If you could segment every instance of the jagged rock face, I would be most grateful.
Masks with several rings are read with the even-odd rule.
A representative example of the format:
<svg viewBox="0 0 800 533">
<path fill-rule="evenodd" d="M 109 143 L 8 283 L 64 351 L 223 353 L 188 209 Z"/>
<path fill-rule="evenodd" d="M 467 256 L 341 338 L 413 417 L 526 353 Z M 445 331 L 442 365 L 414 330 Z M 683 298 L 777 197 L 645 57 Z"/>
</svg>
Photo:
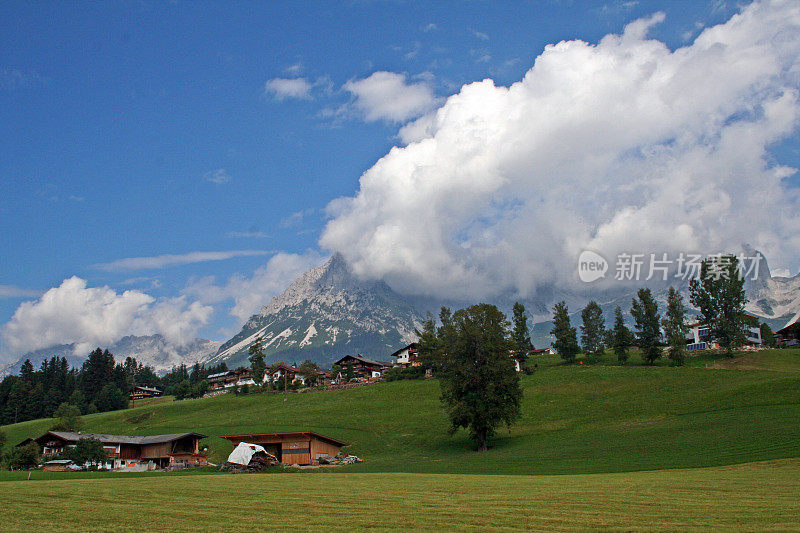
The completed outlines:
<svg viewBox="0 0 800 533">
<path fill-rule="evenodd" d="M 182 346 L 171 344 L 162 336 L 157 334 L 149 336 L 127 336 L 108 346 L 100 346 L 113 354 L 116 362 L 122 362 L 129 356 L 135 358 L 144 365 L 153 367 L 158 372 L 165 372 L 176 366 L 183 364 L 191 365 L 197 362 L 202 362 L 213 356 L 220 346 L 219 342 L 202 339 L 195 339 L 187 344 Z M 76 353 L 74 343 L 64 345 L 57 345 L 25 354 L 16 361 L 0 368 L 0 376 L 18 373 L 22 363 L 29 358 L 37 370 L 42 361 L 55 356 L 67 358 L 70 366 L 79 367 L 87 357 L 88 353 Z"/>
<path fill-rule="evenodd" d="M 247 363 L 247 348 L 259 337 L 263 337 L 267 355 L 269 361 L 299 362 L 307 358 L 326 365 L 349 353 L 358 353 L 381 360 L 403 345 L 416 340 L 414 330 L 421 322 L 420 316 L 407 302 L 382 281 L 362 281 L 357 279 L 341 255 L 335 254 L 326 264 L 310 269 L 294 282 L 280 295 L 272 299 L 258 314 L 251 317 L 238 334 L 221 346 L 219 351 L 209 362 L 227 361 L 229 366 Z"/>
</svg>

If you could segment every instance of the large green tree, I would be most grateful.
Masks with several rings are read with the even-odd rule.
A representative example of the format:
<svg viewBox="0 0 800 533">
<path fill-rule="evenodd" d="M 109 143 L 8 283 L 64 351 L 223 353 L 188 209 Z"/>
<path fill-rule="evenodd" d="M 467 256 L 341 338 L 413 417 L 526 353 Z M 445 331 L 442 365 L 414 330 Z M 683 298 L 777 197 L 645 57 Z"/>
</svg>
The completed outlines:
<svg viewBox="0 0 800 533">
<path fill-rule="evenodd" d="M 250 366 L 251 370 L 251 375 L 256 384 L 262 384 L 267 367 L 265 360 L 265 354 L 263 346 L 263 338 L 259 336 L 248 349 Z"/>
<path fill-rule="evenodd" d="M 660 324 L 660 317 L 657 304 L 649 288 L 641 288 L 637 294 L 637 298 L 632 300 L 632 304 L 631 313 L 635 321 L 636 337 L 636 342 L 641 352 L 642 357 L 647 363 L 652 364 L 657 358 L 661 356 L 661 350 L 659 343 L 661 337 Z"/>
<path fill-rule="evenodd" d="M 514 346 L 515 357 L 523 370 L 527 370 L 527 355 L 529 351 L 533 349 L 533 345 L 531 341 L 530 334 L 527 322 L 527 317 L 525 308 L 523 304 L 516 302 L 513 307 L 513 323 L 512 338 Z"/>
<path fill-rule="evenodd" d="M 567 304 L 563 301 L 554 304 L 553 313 L 553 328 L 551 332 L 555 339 L 553 343 L 553 347 L 563 360 L 570 363 L 575 361 L 576 357 L 580 350 L 577 339 L 577 329 L 571 326 Z"/>
<path fill-rule="evenodd" d="M 509 324 L 504 314 L 493 305 L 479 304 L 451 313 L 445 308 L 440 316 L 444 323 L 438 328 L 435 343 L 421 337 L 420 353 L 429 360 L 435 361 L 441 390 L 441 397 L 451 424 L 451 433 L 465 427 L 481 452 L 488 449 L 488 442 L 500 424 L 510 425 L 519 417 L 522 392 L 510 353 L 514 345 L 508 330 Z"/>
<path fill-rule="evenodd" d="M 690 280 L 690 302 L 700 310 L 704 322 L 709 326 L 711 335 L 725 351 L 728 356 L 732 357 L 734 348 L 742 345 L 746 340 L 745 332 L 746 324 L 744 308 L 747 301 L 744 288 L 744 279 L 740 273 L 738 257 L 732 255 L 721 255 L 702 260 L 699 278 Z"/>
<path fill-rule="evenodd" d="M 104 463 L 107 459 L 107 455 L 104 449 L 101 441 L 93 438 L 81 438 L 76 443 L 74 447 L 68 448 L 66 455 L 70 459 L 79 465 L 88 464 L 99 464 Z"/>
<path fill-rule="evenodd" d="M 604 350 L 604 344 L 605 324 L 601 307 L 592 299 L 581 312 L 582 321 L 581 330 L 581 340 L 584 353 L 592 356 L 595 361 L 599 359 Z"/>
<path fill-rule="evenodd" d="M 685 311 L 681 294 L 672 287 L 670 287 L 668 293 L 667 306 L 666 315 L 662 322 L 664 332 L 668 346 L 668 356 L 674 365 L 678 366 L 683 365 L 686 353 L 686 333 L 687 329 L 685 325 Z"/>
<path fill-rule="evenodd" d="M 632 343 L 632 334 L 625 324 L 623 314 L 621 307 L 617 306 L 615 309 L 615 317 L 613 329 L 611 331 L 611 343 L 614 352 L 620 362 L 624 363 L 629 359 L 628 350 Z"/>
</svg>

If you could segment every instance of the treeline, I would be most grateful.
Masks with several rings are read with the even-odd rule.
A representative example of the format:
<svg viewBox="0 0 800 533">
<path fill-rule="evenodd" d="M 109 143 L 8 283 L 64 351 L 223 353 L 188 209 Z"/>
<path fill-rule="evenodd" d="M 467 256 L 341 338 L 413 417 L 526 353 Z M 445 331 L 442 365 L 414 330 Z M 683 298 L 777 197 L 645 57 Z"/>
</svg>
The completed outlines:
<svg viewBox="0 0 800 533">
<path fill-rule="evenodd" d="M 571 325 L 567 305 L 563 301 L 556 304 L 553 310 L 553 347 L 565 362 L 572 363 L 582 351 L 589 361 L 597 361 L 607 348 L 612 348 L 620 363 L 628 360 L 630 348 L 637 346 L 645 364 L 652 364 L 665 353 L 673 365 L 682 365 L 685 359 L 688 327 L 686 323 L 687 312 L 682 295 L 671 286 L 668 291 L 665 313 L 663 317 L 649 288 L 640 288 L 631 303 L 630 313 L 634 324 L 633 332 L 626 325 L 620 306 L 615 307 L 613 329 L 606 329 L 601 306 L 591 300 L 581 312 L 580 341 L 579 345 L 577 329 Z M 711 338 L 732 358 L 734 349 L 741 347 L 746 341 L 747 328 L 759 326 L 745 311 L 744 278 L 740 275 L 738 259 L 732 254 L 703 259 L 698 277 L 689 281 L 689 302 L 700 311 L 700 321 L 708 328 Z M 768 325 L 761 323 L 762 341 L 765 345 L 775 346 L 775 339 Z"/>
<path fill-rule="evenodd" d="M 185 398 L 197 394 L 202 395 L 207 387 L 205 380 L 210 374 L 227 370 L 225 363 L 211 367 L 195 364 L 190 371 L 184 364 L 175 368 L 160 378 L 152 367 L 146 366 L 130 356 L 118 364 L 109 351 L 98 348 L 89 354 L 80 369 L 70 368 L 66 358 L 55 356 L 42 362 L 38 371 L 28 359 L 24 362 L 18 375 L 7 376 L 0 383 L 0 425 L 42 418 L 53 417 L 59 407 L 65 403 L 74 406 L 83 414 L 123 409 L 128 407 L 130 389 L 136 385 L 158 388 L 166 394 L 183 394 Z"/>
</svg>

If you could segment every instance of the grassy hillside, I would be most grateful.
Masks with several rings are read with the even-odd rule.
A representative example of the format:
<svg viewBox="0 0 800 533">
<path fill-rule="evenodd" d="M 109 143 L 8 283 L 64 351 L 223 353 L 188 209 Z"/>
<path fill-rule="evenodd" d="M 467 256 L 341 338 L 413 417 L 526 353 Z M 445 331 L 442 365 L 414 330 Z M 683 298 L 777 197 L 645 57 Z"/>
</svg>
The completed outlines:
<svg viewBox="0 0 800 533">
<path fill-rule="evenodd" d="M 232 445 L 216 437 L 221 434 L 297 430 L 312 430 L 344 440 L 352 445 L 345 450 L 363 457 L 366 462 L 344 468 L 349 472 L 416 472 L 439 473 L 546 474 L 609 472 L 712 466 L 800 456 L 800 350 L 763 352 L 732 361 L 722 358 L 696 359 L 684 368 L 600 365 L 554 366 L 556 358 L 543 358 L 535 375 L 523 377 L 524 399 L 522 419 L 508 430 L 502 427 L 487 453 L 477 454 L 463 431 L 449 437 L 445 417 L 438 399 L 438 383 L 434 380 L 384 383 L 352 390 L 290 394 L 286 403 L 281 395 L 263 394 L 240 397 L 225 395 L 213 398 L 159 404 L 86 417 L 86 431 L 131 434 L 151 434 L 193 430 L 208 434 L 212 460 L 224 460 Z M 3 427 L 10 445 L 45 431 L 53 421 L 41 420 Z"/>
<path fill-rule="evenodd" d="M 395 529 L 406 531 L 437 530 L 458 531 L 484 529 L 493 531 L 526 530 L 666 530 L 671 531 L 708 530 L 797 530 L 800 526 L 800 461 L 795 459 L 728 467 L 650 472 L 557 476 L 506 476 L 381 474 L 285 475 L 233 475 L 136 478 L 2 483 L 0 499 L 4 511 L 3 530 L 115 531 L 152 530 L 188 531 L 319 530 L 351 531 L 364 528 Z"/>
</svg>

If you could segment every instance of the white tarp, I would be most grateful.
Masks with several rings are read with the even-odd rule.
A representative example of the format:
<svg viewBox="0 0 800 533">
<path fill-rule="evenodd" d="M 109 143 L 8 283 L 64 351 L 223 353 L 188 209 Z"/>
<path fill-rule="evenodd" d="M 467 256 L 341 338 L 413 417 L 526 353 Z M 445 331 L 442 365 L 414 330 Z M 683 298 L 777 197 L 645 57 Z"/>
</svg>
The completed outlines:
<svg viewBox="0 0 800 533">
<path fill-rule="evenodd" d="M 264 447 L 257 445 L 244 442 L 240 442 L 236 448 L 232 451 L 226 462 L 248 466 L 252 457 L 256 452 L 262 452 L 267 453 Z"/>
</svg>

